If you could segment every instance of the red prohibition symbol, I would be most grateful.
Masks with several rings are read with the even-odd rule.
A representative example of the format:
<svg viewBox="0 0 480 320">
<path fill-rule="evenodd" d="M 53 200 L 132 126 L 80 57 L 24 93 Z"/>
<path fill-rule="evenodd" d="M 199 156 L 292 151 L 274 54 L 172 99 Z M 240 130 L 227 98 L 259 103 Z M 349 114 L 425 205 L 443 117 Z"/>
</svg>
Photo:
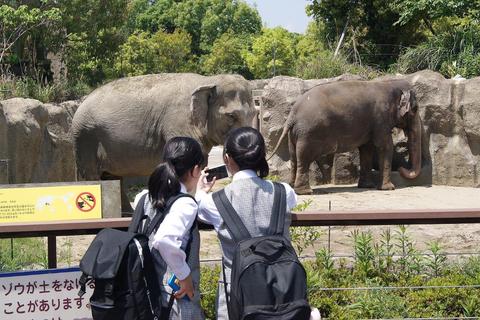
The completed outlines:
<svg viewBox="0 0 480 320">
<path fill-rule="evenodd" d="M 77 196 L 76 201 L 76 205 L 79 210 L 83 212 L 88 212 L 94 209 L 94 208 L 96 204 L 96 200 L 93 194 L 89 192 L 82 192 Z"/>
</svg>

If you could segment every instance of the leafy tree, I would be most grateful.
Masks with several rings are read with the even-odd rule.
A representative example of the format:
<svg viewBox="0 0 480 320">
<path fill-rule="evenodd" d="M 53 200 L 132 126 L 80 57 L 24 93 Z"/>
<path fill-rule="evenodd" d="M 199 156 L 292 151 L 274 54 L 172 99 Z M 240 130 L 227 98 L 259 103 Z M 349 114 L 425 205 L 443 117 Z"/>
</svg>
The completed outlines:
<svg viewBox="0 0 480 320">
<path fill-rule="evenodd" d="M 185 0 L 181 1 L 167 0 L 134 0 L 129 7 L 130 8 L 128 22 L 129 30 L 136 29 L 154 33 L 160 30 L 170 33 L 177 29 L 182 29 L 189 33 L 192 39 L 192 53 L 199 55 L 210 52 L 213 44 L 221 35 L 229 30 L 233 30 L 237 34 L 255 34 L 261 32 L 261 20 L 257 10 L 247 5 L 244 1 L 225 0 Z"/>
<path fill-rule="evenodd" d="M 168 32 L 173 32 L 175 29 L 175 23 L 174 21 L 177 14 L 175 11 L 175 2 L 172 0 L 158 0 L 154 1 L 148 0 L 133 0 L 129 2 L 127 9 L 127 17 L 128 15 L 126 26 L 127 33 L 131 34 L 138 30 L 148 31 L 149 32 L 154 33 L 161 30 Z"/>
<path fill-rule="evenodd" d="M 50 24 L 52 26 L 60 20 L 60 11 L 56 8 L 48 9 L 44 10 L 40 8 L 30 7 L 26 5 L 12 6 L 4 4 L 0 6 L 0 64 L 4 63 L 5 58 L 15 44 L 17 44 L 20 39 L 29 33 L 38 28 L 46 26 Z"/>
<path fill-rule="evenodd" d="M 322 51 L 327 50 L 326 46 L 324 39 L 325 35 L 324 32 L 325 32 L 323 24 L 314 21 L 310 22 L 304 35 L 300 35 L 298 41 L 296 50 L 297 54 L 297 61 L 301 63 L 302 61 L 307 60 L 311 57 L 316 55 Z"/>
<path fill-rule="evenodd" d="M 228 30 L 232 30 L 237 35 L 259 34 L 262 26 L 260 17 L 256 9 L 249 7 L 246 3 L 239 1 L 210 0 L 211 3 L 209 4 L 202 22 L 201 33 L 201 49 L 205 52 L 209 52 L 215 40 L 217 39 Z"/>
<path fill-rule="evenodd" d="M 264 29 L 261 35 L 253 40 L 252 51 L 245 53 L 247 64 L 255 78 L 264 78 L 279 75 L 294 75 L 295 55 L 295 49 L 296 41 L 295 36 L 282 27 L 277 27 L 272 29 Z"/>
<path fill-rule="evenodd" d="M 433 35 L 436 33 L 434 26 L 435 20 L 446 17 L 457 17 L 461 18 L 467 16 L 480 8 L 479 2 L 475 0 L 394 0 L 390 5 L 392 9 L 399 14 L 399 18 L 396 22 L 396 24 L 404 25 L 413 21 L 423 21 Z"/>
<path fill-rule="evenodd" d="M 99 0 L 58 0 L 56 2 L 62 14 L 62 36 L 58 38 L 58 50 L 64 51 L 69 75 L 72 78 L 83 79 L 87 81 L 91 84 L 95 84 L 104 80 L 109 68 L 114 63 L 115 54 L 119 47 L 126 40 L 126 35 L 121 32 L 127 18 L 127 6 L 128 0 L 111 0 L 107 1 Z"/>
<path fill-rule="evenodd" d="M 202 68 L 206 74 L 235 73 L 240 74 L 247 78 L 252 78 L 252 75 L 247 66 L 243 53 L 243 51 L 247 50 L 248 43 L 248 39 L 237 36 L 231 31 L 225 33 L 216 40 L 215 41 L 212 47 L 211 53 L 205 56 Z"/>
<path fill-rule="evenodd" d="M 399 18 L 399 14 L 382 0 L 313 0 L 307 8 L 308 14 L 314 17 L 316 21 L 324 25 L 326 42 L 332 47 L 336 46 L 342 33 L 346 33 L 343 47 L 345 52 L 363 63 L 377 64 L 384 67 L 395 61 L 396 57 L 401 53 L 403 47 L 413 45 L 422 41 L 424 37 L 419 21 L 411 20 L 401 25 L 395 23 Z"/>
<path fill-rule="evenodd" d="M 192 67 L 191 63 L 190 46 L 191 37 L 185 32 L 181 31 L 176 31 L 171 34 L 160 31 L 152 35 L 146 32 L 141 32 L 131 35 L 126 42 L 121 47 L 115 63 L 116 74 L 122 76 L 126 75 L 131 76 L 154 73 L 169 72 L 183 72 Z"/>
</svg>

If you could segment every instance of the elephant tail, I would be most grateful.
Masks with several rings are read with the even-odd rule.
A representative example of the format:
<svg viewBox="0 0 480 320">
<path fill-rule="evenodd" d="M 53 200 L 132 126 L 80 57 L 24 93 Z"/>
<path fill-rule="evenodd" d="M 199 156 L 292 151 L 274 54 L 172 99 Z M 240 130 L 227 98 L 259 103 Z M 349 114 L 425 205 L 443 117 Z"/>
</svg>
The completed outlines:
<svg viewBox="0 0 480 320">
<path fill-rule="evenodd" d="M 267 161 L 271 159 L 275 154 L 278 150 L 283 140 L 287 135 L 293 124 L 293 121 L 291 121 L 290 116 L 284 127 L 281 135 L 274 149 L 271 154 L 267 159 Z"/>
</svg>

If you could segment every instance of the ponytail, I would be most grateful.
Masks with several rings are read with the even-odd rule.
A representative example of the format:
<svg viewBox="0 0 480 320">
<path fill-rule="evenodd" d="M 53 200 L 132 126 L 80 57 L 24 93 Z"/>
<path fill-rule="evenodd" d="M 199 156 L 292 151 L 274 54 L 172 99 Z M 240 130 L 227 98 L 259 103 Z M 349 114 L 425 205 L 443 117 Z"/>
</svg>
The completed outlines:
<svg viewBox="0 0 480 320">
<path fill-rule="evenodd" d="M 259 131 L 253 128 L 247 127 L 243 127 L 232 130 L 229 134 L 225 142 L 224 148 L 224 152 L 231 156 L 239 167 L 240 170 L 245 170 L 247 169 L 254 170 L 260 178 L 264 178 L 268 176 L 269 172 L 269 167 L 266 160 L 265 143 L 263 138 Z"/>
<path fill-rule="evenodd" d="M 181 189 L 180 179 L 189 171 L 193 169 L 196 165 L 202 165 L 204 161 L 203 153 L 199 143 L 192 138 L 186 137 L 174 137 L 167 142 L 164 148 L 163 155 L 164 162 L 158 165 L 149 178 L 148 184 L 150 200 L 154 208 L 161 209 L 165 207 L 168 199 L 180 193 Z"/>
<path fill-rule="evenodd" d="M 179 193 L 181 188 L 179 179 L 172 165 L 168 162 L 164 162 L 157 166 L 156 168 L 150 176 L 148 183 L 150 198 L 153 207 L 159 209 L 164 208 L 168 199 L 173 196 Z"/>
</svg>

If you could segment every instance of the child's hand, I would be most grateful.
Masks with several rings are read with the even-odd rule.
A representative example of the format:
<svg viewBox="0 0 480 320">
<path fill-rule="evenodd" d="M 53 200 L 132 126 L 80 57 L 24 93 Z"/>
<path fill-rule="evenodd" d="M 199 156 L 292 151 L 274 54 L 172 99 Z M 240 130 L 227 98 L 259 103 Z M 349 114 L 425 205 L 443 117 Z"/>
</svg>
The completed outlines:
<svg viewBox="0 0 480 320">
<path fill-rule="evenodd" d="M 174 294 L 176 299 L 180 299 L 184 297 L 186 295 L 191 299 L 193 298 L 194 294 L 194 288 L 191 274 L 190 274 L 183 280 L 178 280 L 180 284 L 180 290 L 179 290 Z"/>
<path fill-rule="evenodd" d="M 207 167 L 202 170 L 200 178 L 198 181 L 197 186 L 197 190 L 202 190 L 207 193 L 212 189 L 216 181 L 216 177 L 213 178 L 212 181 L 207 181 L 207 177 L 208 175 L 206 172 L 207 169 L 208 171 L 208 167 Z"/>
</svg>

